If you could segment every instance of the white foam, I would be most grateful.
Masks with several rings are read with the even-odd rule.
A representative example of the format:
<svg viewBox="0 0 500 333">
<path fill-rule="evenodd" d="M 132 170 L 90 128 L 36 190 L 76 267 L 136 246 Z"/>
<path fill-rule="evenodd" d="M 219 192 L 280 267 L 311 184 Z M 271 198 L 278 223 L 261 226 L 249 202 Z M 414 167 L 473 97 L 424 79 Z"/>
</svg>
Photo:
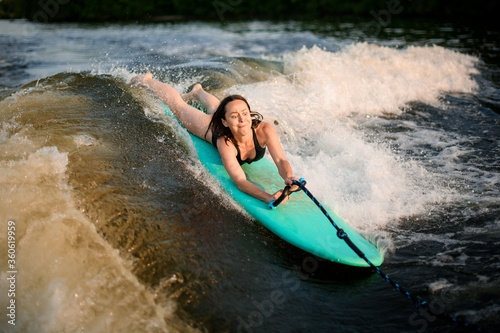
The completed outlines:
<svg viewBox="0 0 500 333">
<path fill-rule="evenodd" d="M 80 134 L 82 135 L 77 135 L 73 137 L 74 142 L 78 145 L 76 146 L 87 146 L 87 147 L 91 146 L 95 146 L 100 144 L 100 140 L 99 140 L 96 138 L 87 134 Z"/>
<path fill-rule="evenodd" d="M 454 286 L 454 284 L 445 279 L 440 279 L 440 280 L 433 282 L 429 284 L 429 288 L 432 293 Z"/>
<path fill-rule="evenodd" d="M 402 108 L 412 101 L 418 101 L 430 104 L 436 104 L 441 93 L 446 92 L 471 92 L 478 88 L 477 84 L 470 75 L 479 73 L 474 66 L 478 62 L 477 58 L 436 46 L 426 47 L 411 46 L 403 49 L 399 49 L 364 43 L 347 45 L 341 52 L 334 53 L 325 51 L 315 47 L 308 49 L 304 48 L 298 52 L 285 56 L 285 74 L 293 74 L 309 96 L 304 102 L 318 103 L 330 112 L 340 115 L 349 115 L 353 113 L 374 115 L 387 113 L 400 114 Z"/>
</svg>

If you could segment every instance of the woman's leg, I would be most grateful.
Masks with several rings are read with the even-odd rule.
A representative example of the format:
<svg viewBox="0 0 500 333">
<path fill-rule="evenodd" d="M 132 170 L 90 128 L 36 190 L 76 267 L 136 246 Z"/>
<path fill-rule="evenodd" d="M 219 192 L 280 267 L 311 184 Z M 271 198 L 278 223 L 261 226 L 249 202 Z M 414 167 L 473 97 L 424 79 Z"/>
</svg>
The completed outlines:
<svg viewBox="0 0 500 333">
<path fill-rule="evenodd" d="M 193 99 L 201 102 L 207 109 L 207 114 L 211 115 L 215 112 L 218 107 L 220 103 L 218 98 L 208 93 L 204 90 L 200 84 L 196 84 L 189 93 L 182 95 L 183 99 L 188 100 Z"/>
<path fill-rule="evenodd" d="M 211 132 L 206 133 L 210 122 L 212 117 L 195 108 L 190 106 L 184 101 L 179 93 L 172 87 L 166 84 L 153 79 L 151 73 L 139 75 L 131 79 L 131 83 L 138 83 L 143 86 L 150 89 L 157 97 L 169 107 L 177 118 L 188 131 L 204 140 L 211 142 L 212 136 Z"/>
</svg>

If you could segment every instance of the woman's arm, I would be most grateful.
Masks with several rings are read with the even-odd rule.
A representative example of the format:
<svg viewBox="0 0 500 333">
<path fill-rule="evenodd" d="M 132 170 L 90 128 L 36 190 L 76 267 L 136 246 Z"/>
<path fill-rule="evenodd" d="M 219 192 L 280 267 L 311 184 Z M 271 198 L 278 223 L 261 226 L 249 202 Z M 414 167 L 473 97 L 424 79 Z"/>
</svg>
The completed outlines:
<svg viewBox="0 0 500 333">
<path fill-rule="evenodd" d="M 217 146 L 224 166 L 233 181 L 238 187 L 242 191 L 267 203 L 275 200 L 281 195 L 282 189 L 271 195 L 264 191 L 254 184 L 248 181 L 243 170 L 236 159 L 237 151 L 233 144 L 227 142 L 222 138 L 217 141 Z M 272 125 L 267 123 L 262 122 L 261 125 L 266 137 L 266 144 L 277 167 L 280 175 L 284 180 L 286 185 L 292 185 L 292 191 L 298 190 L 298 186 L 292 184 L 293 180 L 299 180 L 293 174 L 291 166 L 285 156 L 276 131 Z"/>
<path fill-rule="evenodd" d="M 262 131 L 264 132 L 266 139 L 266 144 L 273 160 L 278 169 L 279 174 L 284 180 L 286 185 L 292 185 L 293 180 L 298 180 L 298 178 L 294 177 L 291 166 L 286 158 L 277 133 L 275 129 L 272 125 L 268 123 L 262 122 L 261 125 L 263 126 Z M 291 189 L 296 191 L 296 185 Z"/>
<path fill-rule="evenodd" d="M 237 186 L 239 190 L 267 203 L 276 200 L 281 194 L 282 190 L 279 191 L 271 195 L 264 191 L 254 184 L 247 180 L 245 173 L 239 164 L 236 158 L 237 151 L 233 144 L 225 142 L 224 138 L 220 138 L 217 143 L 218 150 L 222 160 L 222 162 L 226 170 L 233 181 Z"/>
</svg>

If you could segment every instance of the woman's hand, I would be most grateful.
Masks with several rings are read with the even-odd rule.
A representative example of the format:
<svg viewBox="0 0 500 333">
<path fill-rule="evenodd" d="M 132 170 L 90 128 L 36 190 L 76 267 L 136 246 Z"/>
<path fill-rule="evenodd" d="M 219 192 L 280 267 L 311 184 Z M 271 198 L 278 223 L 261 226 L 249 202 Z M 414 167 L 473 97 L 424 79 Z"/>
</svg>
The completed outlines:
<svg viewBox="0 0 500 333">
<path fill-rule="evenodd" d="M 280 197 L 283 192 L 283 190 L 280 190 L 278 191 L 272 195 L 271 196 L 271 200 L 266 203 L 268 203 L 272 202 L 276 200 Z M 282 202 L 280 203 L 282 203 L 286 202 L 289 198 L 289 196 L 286 196 Z"/>
<path fill-rule="evenodd" d="M 300 189 L 299 186 L 295 185 L 293 185 L 293 181 L 295 181 L 299 182 L 299 179 L 296 177 L 295 177 L 291 176 L 293 177 L 288 177 L 285 181 L 285 185 L 291 186 L 291 191 L 294 192 L 299 190 Z"/>
</svg>

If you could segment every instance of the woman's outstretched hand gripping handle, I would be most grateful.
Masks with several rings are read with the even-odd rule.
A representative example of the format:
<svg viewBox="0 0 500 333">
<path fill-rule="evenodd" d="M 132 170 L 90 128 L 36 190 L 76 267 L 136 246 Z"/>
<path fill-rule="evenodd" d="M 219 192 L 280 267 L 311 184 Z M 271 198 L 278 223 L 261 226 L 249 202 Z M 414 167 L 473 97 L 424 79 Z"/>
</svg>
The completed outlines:
<svg viewBox="0 0 500 333">
<path fill-rule="evenodd" d="M 288 185 L 284 188 L 282 193 L 279 198 L 269 203 L 269 208 L 271 209 L 275 209 L 278 205 L 282 203 L 285 198 L 292 193 L 300 190 L 302 188 L 298 185 L 300 184 L 305 187 L 306 181 L 302 178 L 301 177 L 300 182 L 300 183 L 296 181 L 295 180 L 293 185 L 297 185 L 300 188 L 294 191 L 291 190 L 291 186 Z"/>
<path fill-rule="evenodd" d="M 269 203 L 269 208 L 271 209 L 275 209 L 291 192 L 291 188 L 288 184 L 283 190 L 282 193 L 279 198 Z"/>
</svg>

